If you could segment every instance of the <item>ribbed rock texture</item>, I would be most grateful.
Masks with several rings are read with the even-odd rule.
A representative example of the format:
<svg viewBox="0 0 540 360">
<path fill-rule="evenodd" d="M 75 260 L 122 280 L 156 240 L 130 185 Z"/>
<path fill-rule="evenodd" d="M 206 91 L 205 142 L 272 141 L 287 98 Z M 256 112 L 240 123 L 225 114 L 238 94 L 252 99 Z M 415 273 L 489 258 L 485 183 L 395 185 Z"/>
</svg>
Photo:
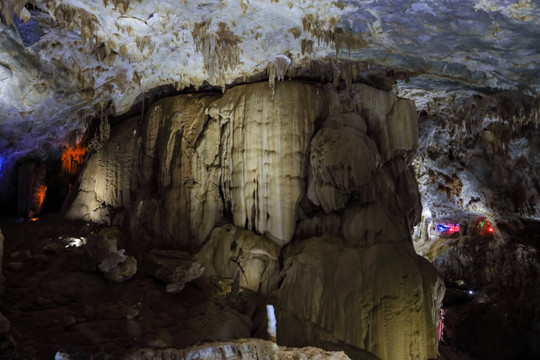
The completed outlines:
<svg viewBox="0 0 540 360">
<path fill-rule="evenodd" d="M 431 265 L 415 253 L 409 236 L 412 226 L 420 220 L 420 199 L 413 173 L 407 164 L 418 135 L 414 105 L 409 101 L 397 98 L 391 94 L 361 85 L 353 85 L 352 89 L 339 92 L 339 104 L 335 104 L 329 117 L 315 134 L 311 143 L 307 196 L 300 202 L 300 220 L 296 234 L 308 239 L 293 242 L 284 253 L 284 279 L 276 295 L 277 328 L 278 342 L 288 345 L 302 346 L 310 344 L 327 348 L 343 348 L 353 357 L 361 358 L 371 353 L 382 359 L 427 359 L 437 357 L 436 323 L 444 292 L 444 285 Z"/>
<path fill-rule="evenodd" d="M 280 256 L 284 260 L 283 283 L 273 295 L 278 319 L 278 341 L 289 346 L 316 344 L 328 349 L 343 349 L 358 358 L 405 359 L 423 359 L 436 357 L 438 311 L 444 289 L 434 269 L 414 253 L 409 234 L 420 218 L 420 199 L 414 176 L 408 164 L 418 138 L 416 111 L 412 102 L 362 84 L 353 84 L 343 90 L 330 86 L 297 81 L 276 82 L 273 89 L 265 83 L 236 86 L 221 95 L 182 95 L 161 100 L 152 105 L 144 119 L 130 119 L 112 129 L 111 136 L 86 162 L 78 194 L 67 212 L 67 217 L 129 225 L 134 239 L 155 245 L 178 247 L 195 254 L 198 262 L 207 269 L 205 276 L 220 282 L 247 288 L 265 296 L 280 286 Z"/>
<path fill-rule="evenodd" d="M 210 106 L 208 112 L 211 117 L 193 163 L 197 168 L 194 172 L 196 182 L 193 189 L 193 202 L 196 210 L 194 220 L 202 216 L 213 218 L 219 218 L 211 213 L 218 209 L 214 206 L 197 206 L 197 201 L 210 197 L 219 199 L 219 190 L 223 197 L 224 211 L 230 211 L 235 225 L 269 237 L 281 245 L 289 242 L 294 234 L 296 205 L 304 190 L 304 168 L 315 121 L 323 115 L 326 89 L 306 83 L 277 83 L 273 92 L 263 83 L 235 87 Z M 213 226 L 208 223 L 199 225 L 199 237 L 203 238 Z"/>
<path fill-rule="evenodd" d="M 186 360 L 190 359 L 211 360 L 218 360 L 237 359 L 252 360 L 273 359 L 277 360 L 300 359 L 325 360 L 346 360 L 350 358 L 342 352 L 331 352 L 312 347 L 298 348 L 290 348 L 279 346 L 272 342 L 255 339 L 241 339 L 231 342 L 212 343 L 200 345 L 185 349 L 141 349 L 126 357 L 125 360 L 162 360 L 169 359 Z"/>
</svg>

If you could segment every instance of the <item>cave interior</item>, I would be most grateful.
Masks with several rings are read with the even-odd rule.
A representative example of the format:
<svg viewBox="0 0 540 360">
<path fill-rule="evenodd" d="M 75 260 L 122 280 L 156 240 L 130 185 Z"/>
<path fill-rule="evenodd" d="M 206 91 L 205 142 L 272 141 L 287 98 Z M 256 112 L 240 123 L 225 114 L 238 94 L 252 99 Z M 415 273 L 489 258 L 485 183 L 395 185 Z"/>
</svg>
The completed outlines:
<svg viewBox="0 0 540 360">
<path fill-rule="evenodd" d="M 540 2 L 532 0 L 338 0 L 217 0 L 162 3 L 150 0 L 0 0 L 0 360 L 210 359 L 497 360 L 540 358 Z"/>
</svg>

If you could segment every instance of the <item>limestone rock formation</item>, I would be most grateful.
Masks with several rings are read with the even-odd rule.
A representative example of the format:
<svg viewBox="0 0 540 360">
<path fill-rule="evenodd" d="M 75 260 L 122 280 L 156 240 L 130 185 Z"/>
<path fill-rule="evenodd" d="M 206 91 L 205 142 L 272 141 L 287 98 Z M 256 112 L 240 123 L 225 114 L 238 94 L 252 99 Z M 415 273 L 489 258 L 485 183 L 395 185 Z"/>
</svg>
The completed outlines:
<svg viewBox="0 0 540 360">
<path fill-rule="evenodd" d="M 69 219 L 82 219 L 103 223 L 111 223 L 114 212 L 131 207 L 137 210 L 126 215 L 135 232 L 146 232 L 149 238 L 161 237 L 190 250 L 198 249 L 215 225 L 229 212 L 235 225 L 267 236 L 280 244 L 288 243 L 294 234 L 296 204 L 304 190 L 304 168 L 315 120 L 324 116 L 326 97 L 324 87 L 300 82 L 277 83 L 273 94 L 266 82 L 236 87 L 226 92 L 223 97 L 215 101 L 215 96 L 185 95 L 161 100 L 152 106 L 141 128 L 133 118 L 114 130 L 109 141 L 86 162 L 78 194 L 66 215 Z"/>
<path fill-rule="evenodd" d="M 134 276 L 137 270 L 137 261 L 134 257 L 125 255 L 125 249 L 118 249 L 118 240 L 121 236 L 121 234 L 116 228 L 106 228 L 101 230 L 95 244 L 93 244 L 93 255 L 98 262 L 97 267 L 103 274 L 106 279 L 117 282 L 121 282 L 129 279 Z"/>
<path fill-rule="evenodd" d="M 278 360 L 295 359 L 334 360 L 346 360 L 350 358 L 342 352 L 332 352 L 313 347 L 297 348 L 291 348 L 280 346 L 273 342 L 256 339 L 241 339 L 230 342 L 212 343 L 200 345 L 185 349 L 140 349 L 124 359 L 129 360 L 160 360 L 171 359 L 186 360 L 190 359 L 211 360 L 241 359 L 248 360 L 257 360 L 269 358 Z"/>
<path fill-rule="evenodd" d="M 304 190 L 304 169 L 310 141 L 317 119 L 325 116 L 325 103 L 330 100 L 326 90 L 320 86 L 299 82 L 277 83 L 273 92 L 263 83 L 234 87 L 209 107 L 208 112 L 212 118 L 197 150 L 195 164 L 201 181 L 197 181 L 193 189 L 193 199 L 196 210 L 194 220 L 199 222 L 203 214 L 215 218 L 212 212 L 217 207 L 197 206 L 197 200 L 211 195 L 215 200 L 222 192 L 224 211 L 231 212 L 234 224 L 270 238 L 281 245 L 290 242 L 294 233 L 296 205 Z M 213 226 L 208 223 L 198 235 L 202 239 Z"/>
<path fill-rule="evenodd" d="M 177 293 L 182 291 L 187 283 L 200 277 L 205 272 L 205 268 L 198 262 L 192 259 L 187 253 L 179 251 L 153 249 L 147 258 L 150 264 L 146 266 L 156 278 L 167 283 L 166 291 L 172 293 Z"/>
<path fill-rule="evenodd" d="M 191 170 L 192 155 L 197 141 L 206 122 L 205 108 L 215 97 L 202 94 L 181 96 L 159 100 L 149 110 L 145 122 L 139 126 L 137 117 L 126 121 L 113 131 L 110 140 L 86 162 L 78 194 L 67 212 L 66 217 L 72 219 L 83 219 L 100 223 L 111 223 L 113 216 L 112 210 L 135 208 L 136 212 L 126 212 L 126 223 L 131 224 L 132 231 L 146 240 L 149 245 L 169 245 L 173 242 L 188 249 L 198 248 L 198 242 L 191 237 L 189 191 L 193 181 Z M 163 239 L 156 243 L 156 238 Z"/>
<path fill-rule="evenodd" d="M 146 244 L 180 248 L 194 254 L 208 276 L 267 295 L 280 286 L 272 296 L 278 316 L 278 341 L 291 346 L 317 344 L 328 349 L 344 349 L 358 357 L 389 359 L 430 358 L 437 354 L 436 325 L 444 288 L 434 269 L 414 252 L 410 239 L 412 228 L 420 219 L 420 199 L 413 172 L 409 165 L 418 137 L 416 112 L 413 102 L 360 84 L 351 84 L 346 88 L 296 81 L 276 82 L 272 90 L 266 82 L 233 87 L 221 95 L 181 95 L 156 102 L 143 119 L 131 119 L 112 129 L 111 138 L 86 161 L 78 195 L 68 211 L 68 217 L 123 224 L 129 226 L 133 238 L 143 240 Z M 157 277 L 182 287 L 176 276 L 178 267 L 168 267 Z M 283 282 L 278 278 L 280 256 L 284 256 Z"/>
<path fill-rule="evenodd" d="M 224 278 L 233 281 L 238 281 L 238 285 L 259 293 L 267 297 L 273 290 L 277 289 L 280 280 L 279 253 L 280 247 L 270 240 L 255 234 L 250 231 L 237 228 L 231 225 L 225 225 L 213 230 L 208 241 L 195 257 L 207 268 L 205 276 Z"/>
<path fill-rule="evenodd" d="M 509 230 L 504 225 L 497 229 L 498 235 L 484 236 L 478 234 L 457 236 L 451 239 L 445 238 L 430 243 L 425 255 L 433 264 L 448 285 L 448 293 L 444 303 L 446 323 L 445 341 L 448 345 L 479 357 L 489 357 L 495 359 L 522 358 L 535 358 L 539 351 L 540 334 L 537 329 L 540 318 L 537 299 L 540 295 L 540 267 L 537 240 L 538 224 L 533 221 L 523 224 L 521 228 L 512 228 L 512 233 L 507 233 L 502 229 Z"/>
<path fill-rule="evenodd" d="M 325 348 L 330 347 L 339 348 L 339 344 L 349 344 L 348 354 L 354 357 L 369 352 L 381 359 L 427 359 L 436 357 L 438 340 L 435 335 L 439 308 L 444 292 L 444 286 L 428 262 L 415 254 L 410 243 L 389 243 L 363 247 L 349 247 L 341 239 L 333 237 L 311 238 L 291 247 L 286 255 L 284 271 L 285 279 L 278 292 L 276 305 L 278 334 L 278 342 L 286 345 L 293 344 L 300 346 L 311 344 Z"/>
<path fill-rule="evenodd" d="M 438 322 L 438 313 L 444 293 L 444 285 L 431 265 L 415 253 L 410 238 L 411 229 L 420 219 L 420 197 L 413 174 L 407 163 L 415 146 L 418 134 L 415 109 L 411 102 L 363 85 L 353 84 L 351 88 L 339 92 L 339 104 L 334 104 L 332 114 L 315 134 L 311 143 L 307 196 L 300 201 L 298 234 L 308 239 L 292 243 L 284 253 L 284 279 L 275 296 L 278 328 L 278 342 L 298 346 L 313 344 L 326 348 L 343 348 L 352 356 L 360 357 L 370 353 L 381 359 L 424 359 L 437 357 L 436 327 Z"/>
</svg>

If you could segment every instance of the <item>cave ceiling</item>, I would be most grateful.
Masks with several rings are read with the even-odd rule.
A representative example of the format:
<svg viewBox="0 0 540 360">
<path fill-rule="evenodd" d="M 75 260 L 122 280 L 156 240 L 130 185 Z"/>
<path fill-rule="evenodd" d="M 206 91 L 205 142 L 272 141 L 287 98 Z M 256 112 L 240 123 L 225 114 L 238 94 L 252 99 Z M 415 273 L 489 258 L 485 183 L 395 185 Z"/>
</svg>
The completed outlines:
<svg viewBox="0 0 540 360">
<path fill-rule="evenodd" d="M 512 90 L 534 95 L 540 90 L 540 5 L 539 1 L 485 0 L 426 0 L 416 1 L 390 0 L 342 1 L 308 0 L 161 1 L 139 0 L 37 0 L 29 3 L 12 0 L 1 0 L 0 51 L 0 167 L 31 151 L 40 151 L 49 144 L 65 142 L 67 135 L 78 131 L 81 136 L 89 121 L 105 106 L 116 115 L 125 113 L 147 93 L 157 88 L 177 90 L 215 87 L 219 90 L 233 84 L 270 78 L 270 82 L 291 77 L 321 79 L 330 81 L 369 78 L 371 73 L 386 76 L 401 89 L 420 89 L 424 91 L 454 91 L 458 89 L 473 89 L 486 92 Z"/>
</svg>

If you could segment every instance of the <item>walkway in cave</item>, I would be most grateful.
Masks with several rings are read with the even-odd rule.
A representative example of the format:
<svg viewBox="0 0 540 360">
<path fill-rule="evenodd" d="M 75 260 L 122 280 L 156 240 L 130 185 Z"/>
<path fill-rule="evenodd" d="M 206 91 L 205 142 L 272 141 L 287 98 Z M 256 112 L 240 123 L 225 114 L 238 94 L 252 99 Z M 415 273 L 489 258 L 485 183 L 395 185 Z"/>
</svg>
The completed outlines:
<svg viewBox="0 0 540 360">
<path fill-rule="evenodd" d="M 217 289 L 205 280 L 199 279 L 187 284 L 185 289 L 179 295 L 165 292 L 165 285 L 146 273 L 143 257 L 138 255 L 139 268 L 133 279 L 120 283 L 105 280 L 89 256 L 86 247 L 66 246 L 66 238 L 92 237 L 100 229 L 95 225 L 61 220 L 54 215 L 47 215 L 34 222 L 0 221 L 0 226 L 5 238 L 4 260 L 5 290 L 2 297 L 1 311 L 11 321 L 11 331 L 18 345 L 16 350 L 0 355 L 0 359 L 52 359 L 59 349 L 71 348 L 90 354 L 102 353 L 117 356 L 143 346 L 164 347 L 168 346 L 185 347 L 200 342 L 245 337 L 256 334 L 257 323 L 251 320 L 259 314 L 257 306 L 261 305 L 253 294 L 245 292 L 234 295 L 217 295 Z"/>
</svg>

